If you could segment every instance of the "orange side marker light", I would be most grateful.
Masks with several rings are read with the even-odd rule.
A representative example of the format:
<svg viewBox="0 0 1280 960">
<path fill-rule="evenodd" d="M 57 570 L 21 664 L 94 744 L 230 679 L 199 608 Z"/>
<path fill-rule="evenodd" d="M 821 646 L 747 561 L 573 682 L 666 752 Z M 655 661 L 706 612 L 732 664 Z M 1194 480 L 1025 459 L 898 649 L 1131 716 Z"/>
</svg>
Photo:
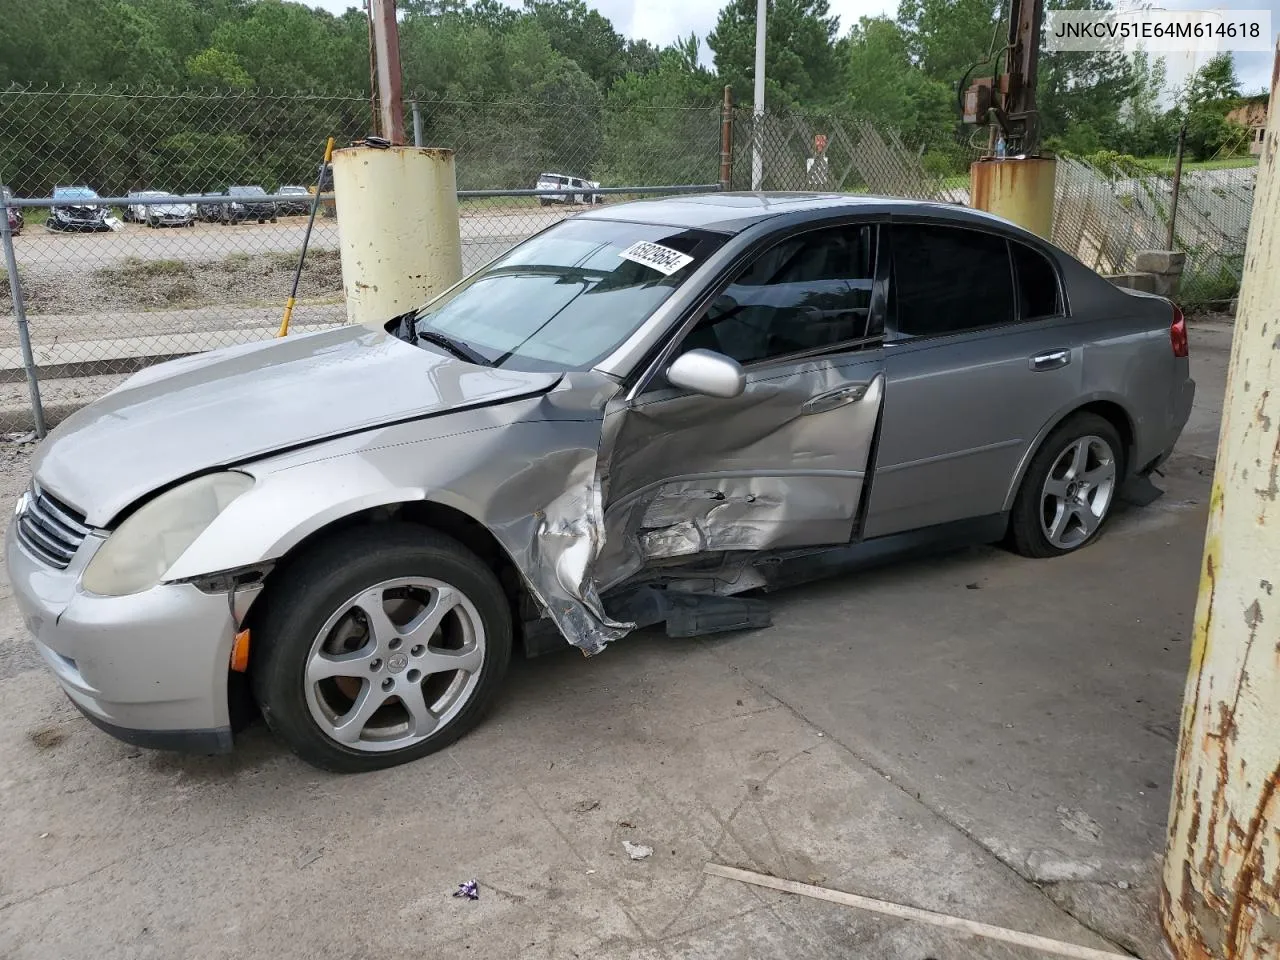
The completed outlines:
<svg viewBox="0 0 1280 960">
<path fill-rule="evenodd" d="M 245 673 L 249 664 L 250 638 L 250 631 L 246 629 L 236 634 L 231 653 L 230 662 L 230 669 L 235 672 Z"/>
</svg>

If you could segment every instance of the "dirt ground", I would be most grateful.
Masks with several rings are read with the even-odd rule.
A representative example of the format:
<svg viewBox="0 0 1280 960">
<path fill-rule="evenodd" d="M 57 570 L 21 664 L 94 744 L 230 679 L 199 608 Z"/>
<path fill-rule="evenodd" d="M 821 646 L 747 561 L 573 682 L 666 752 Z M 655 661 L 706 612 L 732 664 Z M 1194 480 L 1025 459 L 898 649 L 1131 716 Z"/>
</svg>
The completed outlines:
<svg viewBox="0 0 1280 960">
<path fill-rule="evenodd" d="M 32 654 L 4 585 L 0 617 L 0 956 L 17 960 L 207 957 L 761 958 L 1020 959 L 1039 955 L 1011 946 L 704 876 L 710 860 L 1154 960 L 1161 955 L 1154 902 L 1230 334 L 1228 324 L 1197 324 L 1191 334 L 1198 403 L 1154 505 L 1122 510 L 1096 545 L 1059 561 L 1030 561 L 987 547 L 881 569 L 776 595 L 772 628 L 690 642 L 640 632 L 591 660 L 566 652 L 515 665 L 501 704 L 478 730 L 442 753 L 388 772 L 349 778 L 321 774 L 293 759 L 259 724 L 242 736 L 234 755 L 206 759 L 141 751 L 113 741 L 75 714 Z M 25 486 L 30 445 L 0 444 L 0 510 Z M 629 860 L 623 839 L 652 846 L 650 859 Z M 458 883 L 475 878 L 479 901 L 453 898 Z"/>
</svg>

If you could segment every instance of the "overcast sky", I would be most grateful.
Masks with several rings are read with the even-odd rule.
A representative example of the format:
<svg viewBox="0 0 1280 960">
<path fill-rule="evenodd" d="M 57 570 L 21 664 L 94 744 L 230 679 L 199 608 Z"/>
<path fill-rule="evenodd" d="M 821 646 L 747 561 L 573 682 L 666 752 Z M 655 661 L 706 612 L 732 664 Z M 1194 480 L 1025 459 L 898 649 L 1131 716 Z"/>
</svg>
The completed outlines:
<svg viewBox="0 0 1280 960">
<path fill-rule="evenodd" d="M 702 60 L 710 66 L 712 59 L 704 40 L 714 26 L 724 0 L 587 0 L 588 5 L 604 14 L 625 37 L 646 39 L 663 47 L 678 37 L 696 33 L 703 43 Z M 839 17 L 842 34 L 862 16 L 895 15 L 898 0 L 828 0 L 832 14 Z M 1280 0 L 1165 0 L 1157 4 L 1143 4 L 1173 9 L 1271 9 L 1274 30 L 1280 30 Z M 1236 53 L 1236 64 L 1244 92 L 1251 93 L 1269 88 L 1272 55 L 1263 53 Z M 338 13 L 350 6 L 362 5 L 352 0 L 305 0 L 310 4 Z M 1176 84 L 1193 64 L 1176 62 L 1172 57 L 1169 64 L 1169 81 Z M 514 7 L 522 5 L 516 0 L 504 0 Z"/>
</svg>

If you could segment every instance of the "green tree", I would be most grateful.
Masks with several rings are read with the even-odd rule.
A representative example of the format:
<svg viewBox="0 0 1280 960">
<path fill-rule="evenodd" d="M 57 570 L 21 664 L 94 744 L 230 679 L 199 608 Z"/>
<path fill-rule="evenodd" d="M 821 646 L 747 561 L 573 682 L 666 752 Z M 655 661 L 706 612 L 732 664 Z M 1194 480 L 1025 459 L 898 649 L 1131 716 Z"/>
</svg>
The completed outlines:
<svg viewBox="0 0 1280 960">
<path fill-rule="evenodd" d="M 949 133 L 956 123 L 956 106 L 951 86 L 927 75 L 912 62 L 909 50 L 910 38 L 898 23 L 885 17 L 864 18 L 852 29 L 844 45 L 844 108 L 873 120 L 896 127 L 911 140 L 923 142 Z"/>
<path fill-rule="evenodd" d="M 607 89 L 627 69 L 627 49 L 625 41 L 608 20 L 595 10 L 587 7 L 583 0 L 525 0 L 526 13 L 546 34 L 553 50 L 564 58 L 574 60 L 582 70 L 603 89 Z"/>
<path fill-rule="evenodd" d="M 775 106 L 796 105 L 814 106 L 828 103 L 839 93 L 840 73 L 835 47 L 839 19 L 830 15 L 827 0 L 769 0 L 767 16 L 766 75 L 766 103 Z M 707 42 L 714 54 L 717 70 L 723 82 L 732 86 L 735 101 L 747 103 L 753 99 L 756 16 L 756 0 L 731 0 L 722 9 Z"/>
<path fill-rule="evenodd" d="M 1004 17 L 1005 3 L 1001 0 L 900 0 L 898 21 L 907 39 L 910 59 L 929 76 L 945 83 L 955 90 L 965 72 L 976 63 L 995 54 L 1004 47 L 1006 30 Z"/>
<path fill-rule="evenodd" d="M 1186 148 L 1192 157 L 1203 160 L 1240 151 L 1247 143 L 1248 133 L 1246 129 L 1227 120 L 1226 115 L 1239 99 L 1239 83 L 1230 53 L 1222 53 L 1212 58 L 1191 77 L 1187 85 L 1183 101 L 1174 112 L 1175 118 L 1186 123 Z"/>
<path fill-rule="evenodd" d="M 357 29 L 358 19 L 350 17 L 338 18 L 324 12 L 281 0 L 255 0 L 244 19 L 224 22 L 213 33 L 210 46 L 233 55 L 260 86 L 275 90 L 343 89 L 352 90 L 368 87 L 367 30 Z"/>
<path fill-rule="evenodd" d="M 1239 82 L 1231 54 L 1223 52 L 1213 57 L 1191 76 L 1187 86 L 1185 100 L 1192 107 L 1214 102 L 1238 98 L 1240 94 Z"/>
<path fill-rule="evenodd" d="M 237 89 L 247 88 L 253 86 L 253 79 L 241 64 L 237 56 L 215 48 L 209 48 L 188 58 L 186 65 L 186 71 L 189 78 L 197 82 L 207 82 L 214 85 Z"/>
<path fill-rule="evenodd" d="M 685 40 L 683 50 L 678 44 L 661 52 L 656 69 L 644 74 L 631 73 L 623 76 L 608 93 L 603 118 L 603 146 L 597 177 L 606 184 L 627 185 L 682 183 L 709 183 L 718 180 L 719 113 L 716 107 L 719 78 L 697 65 Z"/>
</svg>

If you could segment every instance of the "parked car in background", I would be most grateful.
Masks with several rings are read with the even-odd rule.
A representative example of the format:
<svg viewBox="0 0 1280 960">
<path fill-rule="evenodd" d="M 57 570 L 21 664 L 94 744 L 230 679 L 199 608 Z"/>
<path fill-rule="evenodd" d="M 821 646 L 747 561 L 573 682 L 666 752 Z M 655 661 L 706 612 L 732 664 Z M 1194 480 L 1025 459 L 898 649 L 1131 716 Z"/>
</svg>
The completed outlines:
<svg viewBox="0 0 1280 960">
<path fill-rule="evenodd" d="M 557 203 L 568 204 L 584 204 L 599 203 L 603 201 L 603 195 L 591 191 L 600 187 L 600 183 L 581 178 L 552 173 L 541 173 L 535 186 L 536 190 L 580 190 L 584 192 L 539 197 L 540 204 L 544 206 Z"/>
<path fill-rule="evenodd" d="M 248 220 L 256 220 L 259 224 L 268 221 L 277 222 L 277 211 L 274 201 L 259 199 L 269 196 L 264 188 L 258 185 L 234 185 L 227 188 L 225 192 L 230 199 L 223 203 L 222 223 L 239 223 Z"/>
<path fill-rule="evenodd" d="M 319 189 L 320 194 L 333 194 L 334 187 L 331 166 L 325 166 L 320 180 Z M 321 216 L 325 218 L 332 218 L 336 216 L 336 205 L 333 199 L 320 201 L 319 211 Z M 317 186 L 310 186 L 307 192 L 314 197 L 317 191 Z"/>
<path fill-rule="evenodd" d="M 46 222 L 46 227 L 51 230 L 74 231 L 107 231 L 111 229 L 108 219 L 110 212 L 108 207 L 98 202 L 100 198 L 96 191 L 86 186 L 59 186 L 54 188 L 53 195 L 54 202 Z"/>
<path fill-rule="evenodd" d="M 19 235 L 22 231 L 25 221 L 20 208 L 12 207 L 6 207 L 9 228 L 13 235 Z M 0 192 L 6 201 L 13 200 L 13 194 L 9 187 L 0 184 Z"/>
<path fill-rule="evenodd" d="M 181 203 L 160 203 L 147 201 L 160 199 L 174 195 L 165 191 L 132 191 L 127 195 L 131 201 L 125 210 L 124 219 L 128 221 L 143 223 L 150 227 L 171 226 L 193 226 L 195 221 L 195 209 L 193 205 Z"/>
<path fill-rule="evenodd" d="M 1124 491 L 1147 492 L 1187 421 L 1193 398 L 1185 319 L 1169 300 L 1119 289 L 1067 254 L 1008 221 L 960 207 L 870 196 L 727 193 L 610 205 L 555 224 L 426 304 L 373 329 L 351 326 L 218 350 L 150 367 L 60 423 L 35 452 L 32 481 L 6 531 L 6 571 L 23 620 L 57 683 L 92 722 L 130 743 L 211 751 L 231 749 L 233 702 L 249 687 L 271 729 L 307 761 L 335 771 L 373 770 L 443 748 L 474 726 L 493 701 L 518 641 L 530 653 L 557 637 L 593 655 L 637 628 L 665 621 L 677 634 L 735 622 L 734 594 L 835 573 L 926 546 L 1004 542 L 1028 558 L 1068 555 L 1094 542 Z"/>
<path fill-rule="evenodd" d="M 311 205 L 311 194 L 308 188 L 300 185 L 286 185 L 279 188 L 277 192 L 279 195 L 296 196 L 298 200 L 276 201 L 276 208 L 279 215 L 305 215 L 309 213 Z"/>
<path fill-rule="evenodd" d="M 223 193 L 216 191 L 205 191 L 202 196 L 209 199 L 199 201 L 196 205 L 196 218 L 202 222 L 211 223 L 221 222 L 223 215 Z"/>
</svg>

